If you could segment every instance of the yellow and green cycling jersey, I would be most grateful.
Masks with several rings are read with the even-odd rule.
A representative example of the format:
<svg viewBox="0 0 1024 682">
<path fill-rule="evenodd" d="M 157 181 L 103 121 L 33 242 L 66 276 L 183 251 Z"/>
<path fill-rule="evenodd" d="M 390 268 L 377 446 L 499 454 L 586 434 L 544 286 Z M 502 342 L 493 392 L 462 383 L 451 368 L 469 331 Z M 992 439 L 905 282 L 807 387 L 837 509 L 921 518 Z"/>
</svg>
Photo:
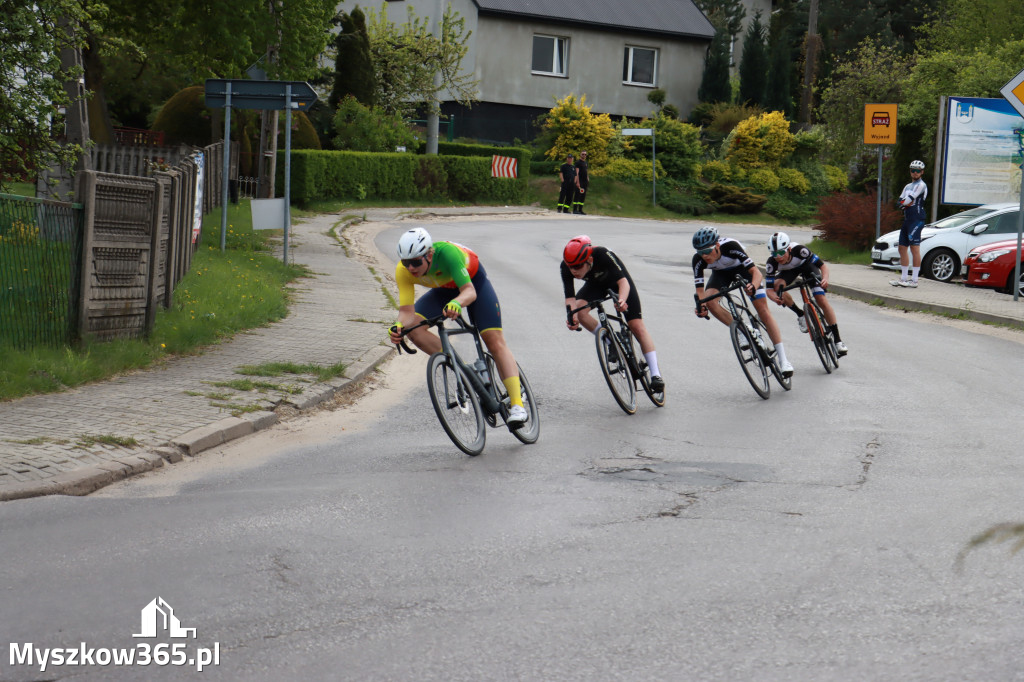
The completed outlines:
<svg viewBox="0 0 1024 682">
<path fill-rule="evenodd" d="M 414 277 L 400 261 L 396 267 L 395 276 L 399 294 L 399 306 L 411 305 L 415 303 L 415 284 L 430 288 L 445 288 L 458 289 L 471 281 L 479 269 L 479 258 L 473 251 L 466 247 L 453 242 L 438 241 L 433 243 L 433 257 L 428 271 L 422 277 Z"/>
</svg>

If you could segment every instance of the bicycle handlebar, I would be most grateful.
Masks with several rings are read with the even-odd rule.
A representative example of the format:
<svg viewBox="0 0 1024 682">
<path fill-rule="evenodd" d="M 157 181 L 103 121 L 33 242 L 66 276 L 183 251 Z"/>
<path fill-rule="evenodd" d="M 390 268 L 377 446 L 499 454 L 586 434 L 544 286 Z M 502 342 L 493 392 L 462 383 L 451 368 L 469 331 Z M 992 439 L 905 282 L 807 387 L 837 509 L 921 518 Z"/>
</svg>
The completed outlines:
<svg viewBox="0 0 1024 682">
<path fill-rule="evenodd" d="M 431 318 L 422 320 L 421 322 L 411 327 L 401 329 L 399 333 L 402 339 L 395 347 L 400 355 L 403 349 L 408 354 L 415 354 L 417 350 L 408 346 L 404 339 L 404 337 L 414 330 L 424 326 L 429 327 L 442 325 L 447 318 L 443 313 Z M 460 315 L 453 320 L 465 329 L 472 329 Z M 398 325 L 394 325 L 388 330 L 393 333 L 399 328 Z"/>
</svg>

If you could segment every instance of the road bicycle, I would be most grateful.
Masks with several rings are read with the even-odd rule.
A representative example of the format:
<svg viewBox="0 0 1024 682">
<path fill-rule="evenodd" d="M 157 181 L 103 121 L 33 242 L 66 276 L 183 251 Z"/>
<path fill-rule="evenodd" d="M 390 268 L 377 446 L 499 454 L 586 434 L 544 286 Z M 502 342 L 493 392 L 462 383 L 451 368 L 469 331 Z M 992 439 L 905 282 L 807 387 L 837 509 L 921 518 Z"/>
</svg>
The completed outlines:
<svg viewBox="0 0 1024 682">
<path fill-rule="evenodd" d="M 602 302 L 618 299 L 618 294 L 610 290 L 605 297 L 592 301 L 574 310 L 567 310 L 567 318 L 571 324 L 573 315 L 589 308 L 596 311 L 599 321 L 596 337 L 597 352 L 602 372 L 616 402 L 628 414 L 633 414 L 637 411 L 636 388 L 637 381 L 655 406 L 662 407 L 665 403 L 664 389 L 656 392 L 651 386 L 648 363 L 638 351 L 638 343 L 623 315 L 605 313 Z M 613 321 L 618 323 L 617 331 L 612 325 Z"/>
<path fill-rule="evenodd" d="M 820 280 L 808 278 L 801 274 L 797 282 L 785 287 L 783 291 L 799 288 L 803 299 L 803 311 L 809 334 L 814 345 L 817 354 L 826 372 L 831 374 L 833 369 L 838 367 L 839 352 L 832 331 L 827 323 L 824 313 L 813 294 L 813 288 L 820 285 Z"/>
<path fill-rule="evenodd" d="M 529 416 L 524 424 L 514 427 L 507 423 L 511 402 L 492 355 L 484 350 L 479 330 L 459 316 L 453 319 L 457 327 L 449 328 L 445 326 L 445 315 L 439 315 L 400 331 L 403 337 L 421 326 L 436 327 L 443 349 L 431 355 L 427 367 L 427 386 L 434 409 L 443 428 L 456 446 L 470 456 L 479 455 L 484 449 L 486 437 L 485 425 L 497 427 L 499 418 L 517 439 L 527 445 L 538 441 L 540 426 L 537 405 L 532 389 L 522 368 L 518 366 L 523 405 Z M 472 363 L 466 363 L 453 346 L 449 337 L 468 334 L 473 339 L 476 356 Z M 412 354 L 418 352 L 407 344 L 403 338 L 398 348 Z"/>
<path fill-rule="evenodd" d="M 752 309 L 746 289 L 747 281 L 739 275 L 733 281 L 715 294 L 704 298 L 694 295 L 698 310 L 710 301 L 720 297 L 724 299 L 724 304 L 733 319 L 730 324 L 730 334 L 736 355 L 750 384 L 761 398 L 768 399 L 770 395 L 769 373 L 773 374 L 780 385 L 787 391 L 791 389 L 792 383 L 791 377 L 784 376 L 778 364 L 778 354 L 770 344 L 770 339 L 765 325 Z"/>
</svg>

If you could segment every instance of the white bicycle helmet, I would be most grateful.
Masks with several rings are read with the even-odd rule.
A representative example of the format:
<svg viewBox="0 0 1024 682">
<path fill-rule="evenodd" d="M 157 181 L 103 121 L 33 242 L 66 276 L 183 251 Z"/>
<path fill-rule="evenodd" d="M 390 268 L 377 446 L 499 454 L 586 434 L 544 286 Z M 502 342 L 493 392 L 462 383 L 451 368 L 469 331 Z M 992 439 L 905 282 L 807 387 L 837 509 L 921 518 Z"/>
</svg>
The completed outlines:
<svg viewBox="0 0 1024 682">
<path fill-rule="evenodd" d="M 923 161 L 917 160 L 913 160 L 909 166 L 910 170 L 924 171 L 925 165 Z"/>
<path fill-rule="evenodd" d="M 432 239 L 425 229 L 421 228 L 414 228 L 404 233 L 399 240 L 397 248 L 397 252 L 400 259 L 409 259 L 421 257 L 427 253 L 432 246 Z"/>
<path fill-rule="evenodd" d="M 791 241 L 788 235 L 783 232 L 776 232 L 768 239 L 768 248 L 771 255 L 777 255 L 777 252 L 785 251 L 790 245 Z"/>
</svg>

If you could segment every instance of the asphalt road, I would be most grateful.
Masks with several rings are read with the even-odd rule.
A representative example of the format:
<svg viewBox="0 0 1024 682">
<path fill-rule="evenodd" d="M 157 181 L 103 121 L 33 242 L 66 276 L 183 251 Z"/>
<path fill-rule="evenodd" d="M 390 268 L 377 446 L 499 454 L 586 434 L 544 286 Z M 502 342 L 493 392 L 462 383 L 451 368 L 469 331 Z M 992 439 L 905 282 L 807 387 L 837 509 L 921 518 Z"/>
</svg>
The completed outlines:
<svg viewBox="0 0 1024 682">
<path fill-rule="evenodd" d="M 508 341 L 532 382 L 542 412 L 541 441 L 526 447 L 501 430 L 490 430 L 485 454 L 471 459 L 455 450 L 436 421 L 423 384 L 423 355 L 393 359 L 373 390 L 350 406 L 271 429 L 204 455 L 185 467 L 154 472 L 84 498 L 46 497 L 0 504 L 0 639 L 21 647 L 133 647 L 143 641 L 185 643 L 187 652 L 217 647 L 220 663 L 198 674 L 181 666 L 79 668 L 11 665 L 9 652 L 0 663 L 0 679 L 501 680 L 1024 680 L 1024 559 L 1000 545 L 977 549 L 956 570 L 956 556 L 976 533 L 999 521 L 1020 521 L 1022 467 L 1017 458 L 1021 339 L 834 299 L 850 355 L 828 376 L 789 313 L 778 313 L 795 374 L 791 393 L 774 384 L 770 401 L 758 399 L 740 372 L 723 325 L 693 317 L 688 235 L 675 224 L 585 219 L 563 229 L 553 221 L 426 223 L 433 235 L 467 244 L 481 255 L 501 298 Z M 598 371 L 591 336 L 566 332 L 557 264 L 563 242 L 580 230 L 617 251 L 638 283 L 668 389 L 668 404 L 660 410 L 641 398 L 638 414 L 629 417 L 616 407 Z M 159 595 L 197 638 L 145 640 L 139 612 Z M 746 242 L 765 241 L 764 229 L 729 230 Z M 399 232 L 393 229 L 377 237 L 389 251 Z"/>
</svg>

